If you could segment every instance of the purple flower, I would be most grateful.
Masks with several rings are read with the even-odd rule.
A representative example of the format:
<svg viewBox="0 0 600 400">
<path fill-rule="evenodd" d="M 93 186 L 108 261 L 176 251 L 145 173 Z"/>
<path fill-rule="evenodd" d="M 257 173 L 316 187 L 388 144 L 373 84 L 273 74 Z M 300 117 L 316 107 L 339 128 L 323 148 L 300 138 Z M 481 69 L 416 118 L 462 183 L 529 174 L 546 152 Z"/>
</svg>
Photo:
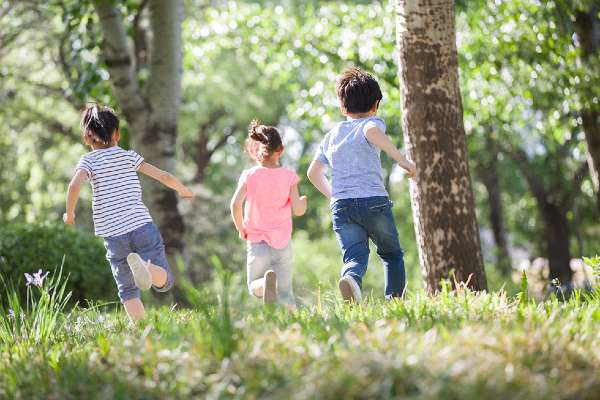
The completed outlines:
<svg viewBox="0 0 600 400">
<path fill-rule="evenodd" d="M 8 318 L 14 320 L 15 320 L 15 314 L 13 309 L 9 309 Z"/>
<path fill-rule="evenodd" d="M 44 280 L 49 273 L 48 271 L 44 275 L 42 269 L 39 269 L 37 273 L 33 273 L 33 274 L 26 273 L 24 274 L 26 279 L 26 285 L 29 286 L 32 284 L 36 286 L 41 287 L 43 284 Z"/>
</svg>

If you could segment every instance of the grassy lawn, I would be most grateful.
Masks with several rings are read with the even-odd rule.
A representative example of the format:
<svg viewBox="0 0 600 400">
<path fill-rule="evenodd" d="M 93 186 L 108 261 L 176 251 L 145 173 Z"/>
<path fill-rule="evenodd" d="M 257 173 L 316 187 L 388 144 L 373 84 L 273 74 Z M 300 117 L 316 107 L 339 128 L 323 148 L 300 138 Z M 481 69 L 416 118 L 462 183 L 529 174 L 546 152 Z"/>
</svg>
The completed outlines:
<svg viewBox="0 0 600 400">
<path fill-rule="evenodd" d="M 189 296 L 194 308 L 186 310 L 172 310 L 166 307 L 152 309 L 144 323 L 132 327 L 116 306 L 68 310 L 59 307 L 50 284 L 48 298 L 39 300 L 41 307 L 21 317 L 2 315 L 0 322 L 0 398 L 74 398 L 260 398 L 337 399 L 348 398 L 471 399 L 475 398 L 530 399 L 599 399 L 600 392 L 600 295 L 575 296 L 565 302 L 551 299 L 541 303 L 531 301 L 521 294 L 511 298 L 502 293 L 484 294 L 445 291 L 432 299 L 419 292 L 409 293 L 403 301 L 383 302 L 371 299 L 357 307 L 342 304 L 331 289 L 315 296 L 312 306 L 301 306 L 295 314 L 278 308 L 264 309 L 238 288 L 190 289 Z"/>
</svg>

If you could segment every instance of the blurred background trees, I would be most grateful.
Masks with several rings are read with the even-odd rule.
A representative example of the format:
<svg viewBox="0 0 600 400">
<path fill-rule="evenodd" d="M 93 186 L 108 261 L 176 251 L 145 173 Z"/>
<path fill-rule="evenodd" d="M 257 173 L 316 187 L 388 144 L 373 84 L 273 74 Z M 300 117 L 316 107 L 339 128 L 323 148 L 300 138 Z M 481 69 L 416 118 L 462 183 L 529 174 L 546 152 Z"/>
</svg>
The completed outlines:
<svg viewBox="0 0 600 400">
<path fill-rule="evenodd" d="M 281 128 L 286 146 L 285 163 L 303 175 L 321 137 L 340 119 L 334 92 L 334 77 L 344 68 L 355 64 L 377 75 L 385 94 L 380 113 L 395 143 L 402 145 L 394 2 L 254 1 L 184 0 L 181 23 L 181 67 L 180 104 L 170 110 L 169 120 L 177 129 L 158 135 L 165 140 L 144 145 L 145 130 L 136 126 L 135 118 L 151 123 L 163 101 L 162 74 L 152 70 L 153 44 L 164 38 L 156 28 L 150 1 L 2 1 L 0 11 L 0 224 L 44 222 L 60 224 L 66 186 L 78 158 L 86 151 L 78 130 L 78 112 L 87 100 L 111 104 L 124 118 L 122 147 L 134 146 L 151 161 L 172 157 L 165 165 L 191 183 L 200 196 L 192 203 L 173 209 L 186 225 L 180 231 L 188 255 L 183 274 L 195 282 L 210 278 L 214 257 L 221 258 L 228 269 L 242 271 L 246 252 L 230 223 L 227 205 L 241 171 L 250 164 L 241 147 L 249 121 L 255 117 Z M 547 263 L 540 274 L 565 282 L 582 273 L 574 259 L 597 252 L 600 229 L 597 166 L 599 96 L 598 5 L 591 1 L 497 1 L 458 2 L 455 10 L 459 71 L 467 146 L 484 258 L 492 290 L 511 280 L 513 268 Z M 331 231 L 327 202 L 304 179 L 299 188 L 309 196 L 309 214 L 295 220 L 296 284 L 301 296 L 334 279 L 339 272 L 339 253 Z M 383 157 L 408 269 L 410 288 L 421 286 L 408 185 L 402 173 Z M 115 65 L 107 57 L 107 21 L 98 17 L 100 4 L 108 4 L 119 14 L 132 70 L 129 83 L 116 78 Z M 78 210 L 78 232 L 91 232 L 90 190 L 84 191 Z M 127 109 L 119 92 L 133 84 L 142 94 L 141 111 Z M 367 286 L 380 291 L 382 274 L 378 265 L 372 265 Z M 167 89 L 176 92 L 177 80 L 170 80 Z"/>
</svg>

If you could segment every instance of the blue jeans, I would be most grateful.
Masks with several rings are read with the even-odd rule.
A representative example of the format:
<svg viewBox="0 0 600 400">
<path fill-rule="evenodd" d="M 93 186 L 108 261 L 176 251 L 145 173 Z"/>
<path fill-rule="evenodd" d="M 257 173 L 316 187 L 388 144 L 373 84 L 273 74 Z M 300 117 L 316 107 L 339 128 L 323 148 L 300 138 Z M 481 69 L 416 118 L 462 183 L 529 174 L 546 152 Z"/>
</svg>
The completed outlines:
<svg viewBox="0 0 600 400">
<path fill-rule="evenodd" d="M 403 253 L 399 243 L 398 234 L 392 212 L 392 202 L 386 197 L 369 197 L 365 198 L 342 199 L 335 201 L 331 206 L 333 228 L 342 251 L 344 265 L 341 276 L 351 275 L 361 287 L 362 279 L 367 269 L 369 254 L 369 237 L 377 248 L 377 253 L 383 262 L 385 283 L 385 298 L 399 297 L 403 295 L 405 284 L 405 273 Z"/>
<path fill-rule="evenodd" d="M 159 288 L 152 286 L 155 291 L 162 292 L 166 292 L 173 286 L 174 280 L 165 253 L 165 246 L 161 235 L 154 223 L 148 223 L 132 231 L 122 235 L 104 238 L 104 244 L 107 251 L 106 256 L 111 266 L 113 276 L 117 285 L 119 298 L 123 302 L 140 297 L 140 289 L 135 285 L 132 273 L 126 259 L 128 254 L 133 252 L 139 254 L 144 261 L 150 260 L 152 264 L 163 268 L 167 274 L 167 281 L 165 285 Z"/>
</svg>

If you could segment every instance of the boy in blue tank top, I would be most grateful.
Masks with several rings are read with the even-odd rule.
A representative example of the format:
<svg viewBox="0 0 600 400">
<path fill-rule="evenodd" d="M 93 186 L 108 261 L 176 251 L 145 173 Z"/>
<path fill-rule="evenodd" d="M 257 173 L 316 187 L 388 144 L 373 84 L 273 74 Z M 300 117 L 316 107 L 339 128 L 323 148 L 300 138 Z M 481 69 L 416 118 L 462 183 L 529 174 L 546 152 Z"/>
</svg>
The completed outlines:
<svg viewBox="0 0 600 400">
<path fill-rule="evenodd" d="M 416 177 L 416 167 L 393 144 L 385 134 L 386 128 L 384 121 L 376 115 L 382 95 L 379 85 L 372 76 L 354 67 L 343 72 L 336 81 L 336 91 L 340 104 L 340 110 L 348 119 L 339 123 L 324 137 L 308 170 L 308 178 L 318 190 L 331 200 L 333 228 L 341 249 L 344 263 L 338 287 L 345 301 L 360 303 L 362 279 L 367 269 L 369 253 L 369 238 L 373 241 L 384 266 L 385 298 L 402 297 L 405 285 L 405 274 L 403 256 L 391 208 L 392 204 L 385 189 L 380 157 L 381 150 L 398 163 L 412 179 Z M 331 183 L 325 174 L 331 168 Z"/>
</svg>

